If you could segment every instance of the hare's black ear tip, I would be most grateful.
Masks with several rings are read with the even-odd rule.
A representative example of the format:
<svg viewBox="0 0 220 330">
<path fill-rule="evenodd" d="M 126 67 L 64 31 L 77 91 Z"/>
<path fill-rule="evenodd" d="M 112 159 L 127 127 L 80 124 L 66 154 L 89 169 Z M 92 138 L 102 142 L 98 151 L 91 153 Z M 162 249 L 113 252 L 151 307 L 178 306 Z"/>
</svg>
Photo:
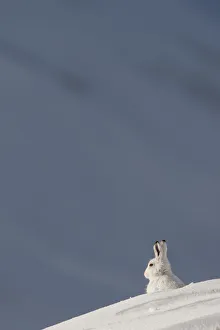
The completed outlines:
<svg viewBox="0 0 220 330">
<path fill-rule="evenodd" d="M 166 243 L 166 240 L 162 240 L 162 241 Z"/>
<path fill-rule="evenodd" d="M 159 241 L 155 241 L 154 245 L 158 243 L 159 243 Z"/>
</svg>

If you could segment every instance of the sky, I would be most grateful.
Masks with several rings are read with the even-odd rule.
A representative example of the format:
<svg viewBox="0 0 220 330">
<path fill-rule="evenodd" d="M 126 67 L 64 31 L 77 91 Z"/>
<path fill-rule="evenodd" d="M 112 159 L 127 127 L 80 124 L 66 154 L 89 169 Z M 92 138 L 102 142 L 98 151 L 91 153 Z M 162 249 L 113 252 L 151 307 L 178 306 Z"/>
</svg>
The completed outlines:
<svg viewBox="0 0 220 330">
<path fill-rule="evenodd" d="M 217 2 L 175 1 L 114 0 L 106 2 L 100 0 L 88 1 L 28 1 L 2 0 L 0 15 L 0 249 L 1 266 L 0 324 L 3 329 L 40 329 L 94 309 L 143 293 L 147 282 L 143 275 L 145 267 L 153 252 L 152 247 L 155 240 L 166 239 L 168 243 L 168 254 L 174 270 L 186 283 L 219 277 L 220 267 L 217 261 L 220 207 L 220 156 L 219 152 L 220 130 L 219 108 L 220 102 L 220 60 L 219 23 L 216 11 Z"/>
</svg>

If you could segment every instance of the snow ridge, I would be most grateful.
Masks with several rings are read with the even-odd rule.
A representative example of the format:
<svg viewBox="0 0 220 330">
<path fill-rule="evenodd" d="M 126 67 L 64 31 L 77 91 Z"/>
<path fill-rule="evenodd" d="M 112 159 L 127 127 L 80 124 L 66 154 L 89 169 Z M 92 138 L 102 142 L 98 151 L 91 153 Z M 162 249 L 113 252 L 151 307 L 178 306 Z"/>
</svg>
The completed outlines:
<svg viewBox="0 0 220 330">
<path fill-rule="evenodd" d="M 171 330 L 178 329 L 205 329 L 220 330 L 220 279 L 216 279 L 198 283 L 192 283 L 182 288 L 166 292 L 162 292 L 149 295 L 145 294 L 132 298 L 81 316 L 72 319 L 54 326 L 47 328 L 47 330 L 68 330 L 72 329 L 83 330 L 120 330 L 124 329 L 128 330 L 161 329 L 167 329 Z"/>
</svg>

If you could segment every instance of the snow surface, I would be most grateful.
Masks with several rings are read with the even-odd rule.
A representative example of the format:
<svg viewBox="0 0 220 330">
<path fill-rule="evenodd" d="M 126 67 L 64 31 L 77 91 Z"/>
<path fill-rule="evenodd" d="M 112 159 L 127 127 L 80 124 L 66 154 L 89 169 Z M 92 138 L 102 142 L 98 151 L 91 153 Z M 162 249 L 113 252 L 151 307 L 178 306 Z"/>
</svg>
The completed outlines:
<svg viewBox="0 0 220 330">
<path fill-rule="evenodd" d="M 188 285 L 180 289 L 148 295 L 146 294 L 135 297 L 98 310 L 72 319 L 46 329 L 50 330 L 71 330 L 75 329 L 80 330 L 143 330 L 147 329 L 151 330 L 162 329 L 205 329 L 220 330 L 220 279 L 217 279 Z"/>
</svg>

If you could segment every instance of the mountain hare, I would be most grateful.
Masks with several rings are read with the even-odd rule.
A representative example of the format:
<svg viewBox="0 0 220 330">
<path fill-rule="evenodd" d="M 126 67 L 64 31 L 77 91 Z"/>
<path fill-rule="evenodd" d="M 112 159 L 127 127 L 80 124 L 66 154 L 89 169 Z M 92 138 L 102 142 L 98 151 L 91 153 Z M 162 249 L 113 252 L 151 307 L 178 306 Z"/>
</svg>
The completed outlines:
<svg viewBox="0 0 220 330">
<path fill-rule="evenodd" d="M 185 285 L 177 276 L 173 274 L 170 263 L 167 257 L 167 245 L 165 240 L 159 241 L 161 242 L 156 241 L 153 247 L 155 258 L 149 261 L 148 265 L 144 273 L 144 275 L 149 281 L 146 289 L 146 293 L 152 293 L 161 291 L 165 291 L 182 287 Z"/>
</svg>

